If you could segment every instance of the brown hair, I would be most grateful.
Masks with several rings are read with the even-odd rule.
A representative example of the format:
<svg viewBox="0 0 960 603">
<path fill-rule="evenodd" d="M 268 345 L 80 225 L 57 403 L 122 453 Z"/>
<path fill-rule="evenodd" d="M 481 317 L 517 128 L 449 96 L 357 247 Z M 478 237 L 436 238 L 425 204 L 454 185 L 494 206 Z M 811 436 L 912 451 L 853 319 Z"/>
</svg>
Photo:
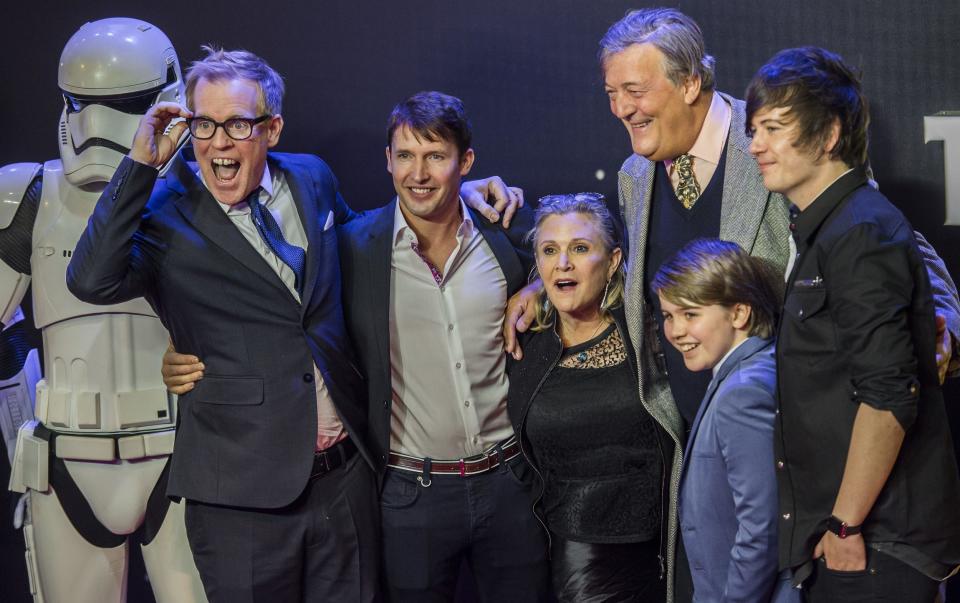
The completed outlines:
<svg viewBox="0 0 960 603">
<path fill-rule="evenodd" d="M 839 55 L 818 47 L 803 47 L 781 50 L 757 71 L 747 89 L 746 95 L 747 131 L 751 133 L 750 121 L 759 109 L 783 107 L 789 108 L 788 115 L 796 119 L 799 127 L 799 135 L 793 146 L 810 151 L 822 148 L 830 134 L 833 123 L 838 120 L 840 127 L 839 139 L 828 156 L 841 159 L 848 167 L 858 168 L 867 163 L 868 130 L 870 119 L 867 100 L 863 95 L 859 78 Z"/>
<path fill-rule="evenodd" d="M 408 127 L 418 139 L 422 138 L 432 142 L 445 141 L 455 143 L 461 160 L 471 145 L 472 130 L 462 102 L 459 98 L 436 91 L 424 91 L 413 95 L 395 106 L 388 120 L 387 129 L 387 147 L 392 146 L 393 133 L 400 127 Z"/>
<path fill-rule="evenodd" d="M 767 338 L 774 335 L 779 305 L 776 285 L 777 271 L 765 260 L 749 255 L 736 243 L 714 239 L 698 239 L 689 243 L 661 266 L 652 280 L 651 288 L 670 302 L 681 306 L 693 304 L 701 306 L 718 305 L 729 307 L 739 303 L 749 305 L 751 310 L 747 325 L 749 335 Z"/>
</svg>

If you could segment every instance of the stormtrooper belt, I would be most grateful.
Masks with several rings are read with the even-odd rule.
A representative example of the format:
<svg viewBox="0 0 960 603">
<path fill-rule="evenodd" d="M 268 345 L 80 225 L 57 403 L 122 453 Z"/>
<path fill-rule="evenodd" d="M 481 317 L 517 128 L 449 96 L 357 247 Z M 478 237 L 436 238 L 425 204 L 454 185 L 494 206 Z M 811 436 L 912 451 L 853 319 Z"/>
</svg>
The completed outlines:
<svg viewBox="0 0 960 603">
<path fill-rule="evenodd" d="M 146 458 L 171 455 L 174 447 L 175 432 L 172 428 L 167 430 L 158 432 L 126 435 L 122 434 L 110 435 L 77 435 L 58 432 L 51 432 L 49 440 L 53 451 L 53 455 L 59 458 L 70 460 L 106 462 L 113 462 L 119 460 L 134 460 Z"/>
</svg>

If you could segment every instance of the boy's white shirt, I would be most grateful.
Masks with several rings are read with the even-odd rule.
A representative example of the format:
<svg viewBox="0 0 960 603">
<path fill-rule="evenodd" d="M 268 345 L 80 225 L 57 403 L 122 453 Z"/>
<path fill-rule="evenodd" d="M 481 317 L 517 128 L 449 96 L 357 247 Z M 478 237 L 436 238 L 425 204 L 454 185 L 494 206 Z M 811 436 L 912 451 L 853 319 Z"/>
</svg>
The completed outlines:
<svg viewBox="0 0 960 603">
<path fill-rule="evenodd" d="M 730 356 L 734 351 L 749 339 L 749 336 L 741 341 L 732 346 L 719 362 L 711 369 L 712 373 L 712 377 L 715 378 L 719 370 L 724 363 Z"/>
</svg>

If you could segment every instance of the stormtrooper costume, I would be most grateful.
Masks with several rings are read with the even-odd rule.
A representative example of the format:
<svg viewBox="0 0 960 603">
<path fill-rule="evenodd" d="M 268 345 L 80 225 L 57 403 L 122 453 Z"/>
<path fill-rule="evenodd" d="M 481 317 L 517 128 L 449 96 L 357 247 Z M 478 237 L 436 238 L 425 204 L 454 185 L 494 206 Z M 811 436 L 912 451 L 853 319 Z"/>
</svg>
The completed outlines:
<svg viewBox="0 0 960 603">
<path fill-rule="evenodd" d="M 0 428 L 9 460 L 12 466 L 18 430 L 24 423 L 33 418 L 34 399 L 36 384 L 40 377 L 40 367 L 37 351 L 30 348 L 26 331 L 23 312 L 18 308 L 14 308 L 11 316 L 4 321 L 0 333 Z M 9 316 L 4 312 L 3 317 Z"/>
<path fill-rule="evenodd" d="M 20 427 L 12 468 L 10 490 L 29 493 L 24 528 L 27 561 L 34 601 L 96 603 L 125 601 L 129 545 L 140 544 L 156 600 L 162 603 L 206 600 L 185 535 L 182 506 L 165 497 L 167 466 L 174 444 L 176 404 L 161 382 L 160 365 L 169 337 L 157 317 L 143 298 L 111 306 L 92 306 L 75 299 L 65 287 L 65 273 L 74 247 L 99 197 L 131 143 L 140 118 L 154 103 L 164 100 L 182 102 L 183 88 L 179 63 L 169 38 L 151 24 L 131 19 L 107 19 L 85 24 L 70 38 L 61 56 L 57 81 L 65 99 L 58 134 L 61 159 L 39 164 L 17 164 L 0 168 L 0 318 L 6 325 L 31 282 L 35 321 L 43 336 L 45 374 L 36 386 L 35 419 Z"/>
</svg>

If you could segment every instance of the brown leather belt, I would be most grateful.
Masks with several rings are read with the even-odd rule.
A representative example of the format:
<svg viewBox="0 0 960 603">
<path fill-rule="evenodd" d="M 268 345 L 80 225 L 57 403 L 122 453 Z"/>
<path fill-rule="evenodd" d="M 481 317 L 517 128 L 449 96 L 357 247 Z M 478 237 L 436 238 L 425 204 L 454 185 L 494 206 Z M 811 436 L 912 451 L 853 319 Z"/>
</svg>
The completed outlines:
<svg viewBox="0 0 960 603">
<path fill-rule="evenodd" d="M 312 480 L 323 476 L 345 463 L 357 452 L 357 446 L 348 438 L 339 442 L 333 446 L 325 450 L 315 452 L 310 478 Z"/>
<path fill-rule="evenodd" d="M 521 451 L 519 443 L 513 439 L 499 449 L 495 447 L 477 456 L 455 460 L 431 460 L 430 475 L 457 475 L 463 477 L 475 475 L 484 473 L 518 456 Z M 388 466 L 395 469 L 411 472 L 424 473 L 425 459 L 397 453 L 391 451 L 388 458 Z"/>
</svg>

